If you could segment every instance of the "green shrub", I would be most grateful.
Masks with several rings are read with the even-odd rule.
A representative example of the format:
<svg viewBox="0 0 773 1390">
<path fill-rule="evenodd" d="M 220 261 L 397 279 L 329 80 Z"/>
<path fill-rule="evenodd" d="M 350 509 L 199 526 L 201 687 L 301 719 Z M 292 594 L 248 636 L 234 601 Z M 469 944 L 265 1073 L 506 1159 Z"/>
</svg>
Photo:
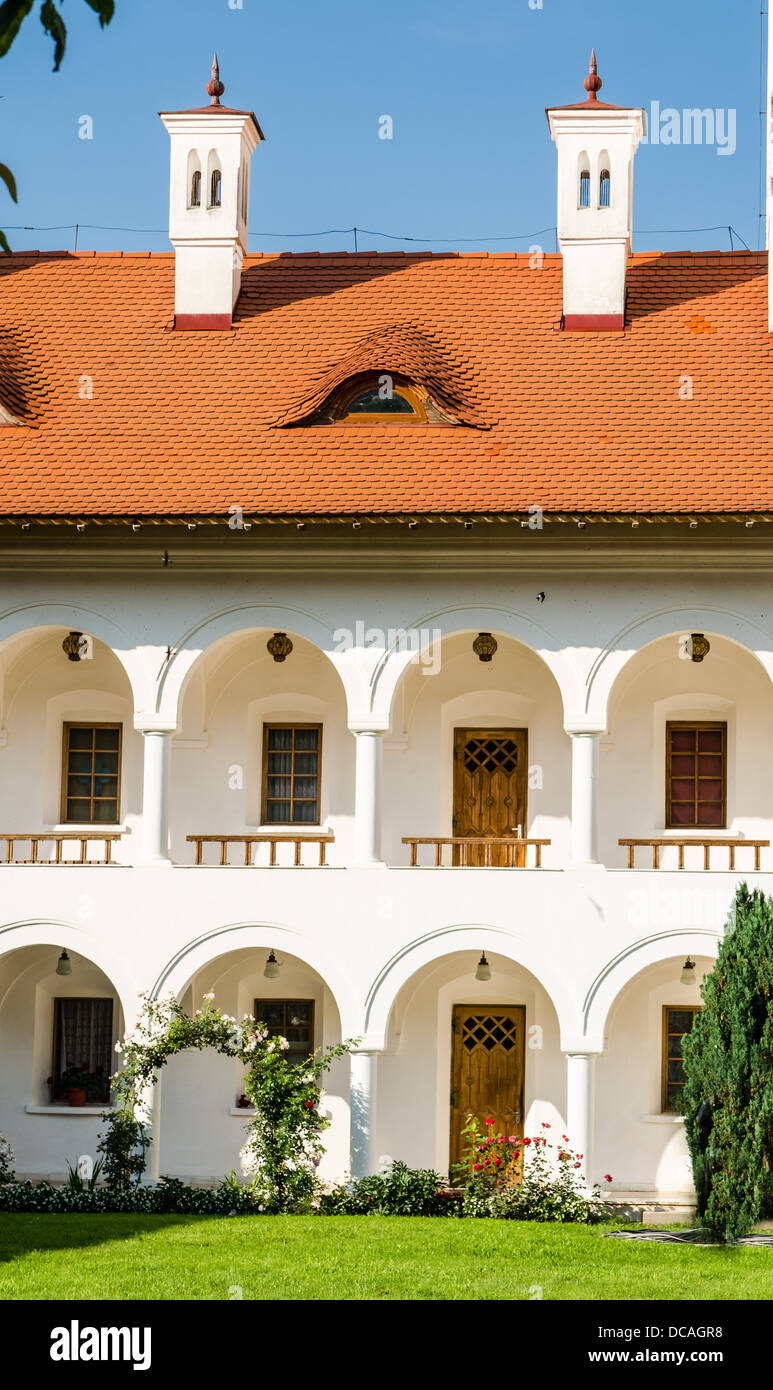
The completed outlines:
<svg viewBox="0 0 773 1390">
<path fill-rule="evenodd" d="M 699 1220 L 720 1239 L 727 1242 L 749 1233 L 757 1221 L 773 1213 L 773 899 L 740 885 L 713 972 L 704 979 L 702 987 L 703 1007 L 684 1043 L 685 1089 L 685 1128 L 692 1161 Z"/>
<path fill-rule="evenodd" d="M 365 1177 L 352 1184 L 339 1186 L 321 1197 L 319 1209 L 322 1214 L 359 1215 L 373 1213 L 384 1215 L 425 1216 L 442 1216 L 455 1214 L 455 1206 L 442 1193 L 444 1180 L 433 1170 L 412 1169 L 402 1162 L 394 1161 L 384 1173 Z"/>
</svg>

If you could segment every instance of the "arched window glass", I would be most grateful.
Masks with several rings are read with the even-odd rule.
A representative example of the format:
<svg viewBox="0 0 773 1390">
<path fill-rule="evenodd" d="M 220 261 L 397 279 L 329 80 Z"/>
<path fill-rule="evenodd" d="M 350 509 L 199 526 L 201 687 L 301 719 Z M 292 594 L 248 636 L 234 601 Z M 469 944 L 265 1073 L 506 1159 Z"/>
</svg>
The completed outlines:
<svg viewBox="0 0 773 1390">
<path fill-rule="evenodd" d="M 221 207 L 222 177 L 220 169 L 214 169 L 211 174 L 210 187 L 210 207 Z"/>
<path fill-rule="evenodd" d="M 190 207 L 199 207 L 201 203 L 201 170 L 195 169 L 192 174 L 190 189 Z"/>
<path fill-rule="evenodd" d="M 427 423 L 427 414 L 422 391 L 405 380 L 396 380 L 387 372 L 367 379 L 362 379 L 340 393 L 337 406 L 334 411 L 334 419 L 351 424 L 386 421 Z"/>
<path fill-rule="evenodd" d="M 590 190 L 591 182 L 589 170 L 583 169 L 580 175 L 580 187 L 579 206 L 582 208 L 590 208 Z"/>
<path fill-rule="evenodd" d="M 611 177 L 608 169 L 603 169 L 600 176 L 599 206 L 602 208 L 609 208 L 611 204 Z"/>
</svg>

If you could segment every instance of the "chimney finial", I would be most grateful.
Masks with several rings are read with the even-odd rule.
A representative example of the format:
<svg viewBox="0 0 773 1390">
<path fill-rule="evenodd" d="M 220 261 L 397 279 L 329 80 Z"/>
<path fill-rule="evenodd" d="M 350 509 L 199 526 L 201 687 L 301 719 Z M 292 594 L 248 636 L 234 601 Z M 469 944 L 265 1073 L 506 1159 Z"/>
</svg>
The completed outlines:
<svg viewBox="0 0 773 1390">
<path fill-rule="evenodd" d="M 220 80 L 217 53 L 215 53 L 213 59 L 211 71 L 211 80 L 207 85 L 206 90 L 211 99 L 211 105 L 216 106 L 220 106 L 220 98 L 223 94 L 225 90 L 225 86 Z"/>
<path fill-rule="evenodd" d="M 598 100 L 597 94 L 603 84 L 602 80 L 598 75 L 598 69 L 595 49 L 593 49 L 591 55 L 588 75 L 584 81 L 585 90 L 589 93 L 588 101 L 593 102 Z"/>
</svg>

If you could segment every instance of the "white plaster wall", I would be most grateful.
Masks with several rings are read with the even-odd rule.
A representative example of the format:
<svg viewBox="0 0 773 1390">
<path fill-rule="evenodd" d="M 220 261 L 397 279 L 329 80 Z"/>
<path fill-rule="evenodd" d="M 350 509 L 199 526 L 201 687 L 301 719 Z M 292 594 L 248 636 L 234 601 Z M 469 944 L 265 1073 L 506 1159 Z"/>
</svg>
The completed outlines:
<svg viewBox="0 0 773 1390">
<path fill-rule="evenodd" d="M 74 1108 L 67 1114 L 36 1115 L 27 1113 L 26 1107 L 48 1105 L 51 1093 L 45 1081 L 53 1068 L 54 999 L 58 997 L 111 997 L 114 1002 L 113 1024 L 115 1041 L 122 1030 L 122 1016 L 119 1002 L 111 981 L 86 958 L 72 953 L 72 975 L 65 977 L 56 975 L 57 948 L 39 946 L 12 952 L 0 959 L 0 1133 L 11 1141 L 15 1154 L 15 1168 L 19 1177 L 65 1179 L 68 1161 L 74 1164 L 81 1153 L 96 1154 L 96 1145 L 103 1126 L 97 1113 Z"/>
<path fill-rule="evenodd" d="M 691 1171 L 683 1124 L 670 1116 L 661 1116 L 662 1008 L 700 1004 L 700 982 L 712 963 L 706 958 L 696 960 L 696 983 L 687 987 L 680 983 L 683 955 L 654 966 L 636 978 L 620 993 L 609 1016 L 604 1054 L 597 1060 L 596 1091 L 597 1120 L 596 1141 L 596 1168 L 600 1175 L 608 1171 L 614 1177 L 612 1191 L 646 1191 L 689 1196 L 693 1194 Z"/>
<path fill-rule="evenodd" d="M 700 830 L 666 830 L 665 820 L 666 723 L 671 720 L 717 720 L 727 722 L 727 828 L 706 833 L 713 837 L 731 835 L 771 839 L 771 802 L 766 771 L 773 756 L 773 687 L 759 663 L 734 643 L 713 636 L 710 655 L 701 663 L 681 659 L 677 636 L 655 641 L 631 660 L 618 679 L 610 702 L 608 736 L 602 740 L 599 763 L 599 842 L 601 859 L 610 866 L 626 864 L 626 851 L 616 844 L 619 837 L 700 836 Z M 663 850 L 661 862 L 663 869 L 677 868 L 676 851 Z M 753 852 L 738 851 L 738 866 L 753 868 Z M 637 850 L 636 866 L 648 867 L 651 862 L 647 849 Z M 711 863 L 726 869 L 727 853 L 715 850 Z M 694 851 L 690 864 L 702 869 L 702 852 Z"/>
</svg>

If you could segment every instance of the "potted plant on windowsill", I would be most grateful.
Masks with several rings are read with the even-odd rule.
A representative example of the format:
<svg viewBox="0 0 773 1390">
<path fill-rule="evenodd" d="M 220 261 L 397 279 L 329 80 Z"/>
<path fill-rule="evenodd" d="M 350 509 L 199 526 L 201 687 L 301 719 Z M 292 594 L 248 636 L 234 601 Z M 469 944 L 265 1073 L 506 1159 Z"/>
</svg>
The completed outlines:
<svg viewBox="0 0 773 1390">
<path fill-rule="evenodd" d="M 88 1104 L 110 1103 L 110 1081 L 103 1067 L 99 1066 L 92 1072 L 86 1062 L 77 1067 L 70 1062 L 62 1073 L 60 1085 L 52 1088 L 55 1094 L 60 1087 L 70 1106 L 78 1107 Z"/>
</svg>

